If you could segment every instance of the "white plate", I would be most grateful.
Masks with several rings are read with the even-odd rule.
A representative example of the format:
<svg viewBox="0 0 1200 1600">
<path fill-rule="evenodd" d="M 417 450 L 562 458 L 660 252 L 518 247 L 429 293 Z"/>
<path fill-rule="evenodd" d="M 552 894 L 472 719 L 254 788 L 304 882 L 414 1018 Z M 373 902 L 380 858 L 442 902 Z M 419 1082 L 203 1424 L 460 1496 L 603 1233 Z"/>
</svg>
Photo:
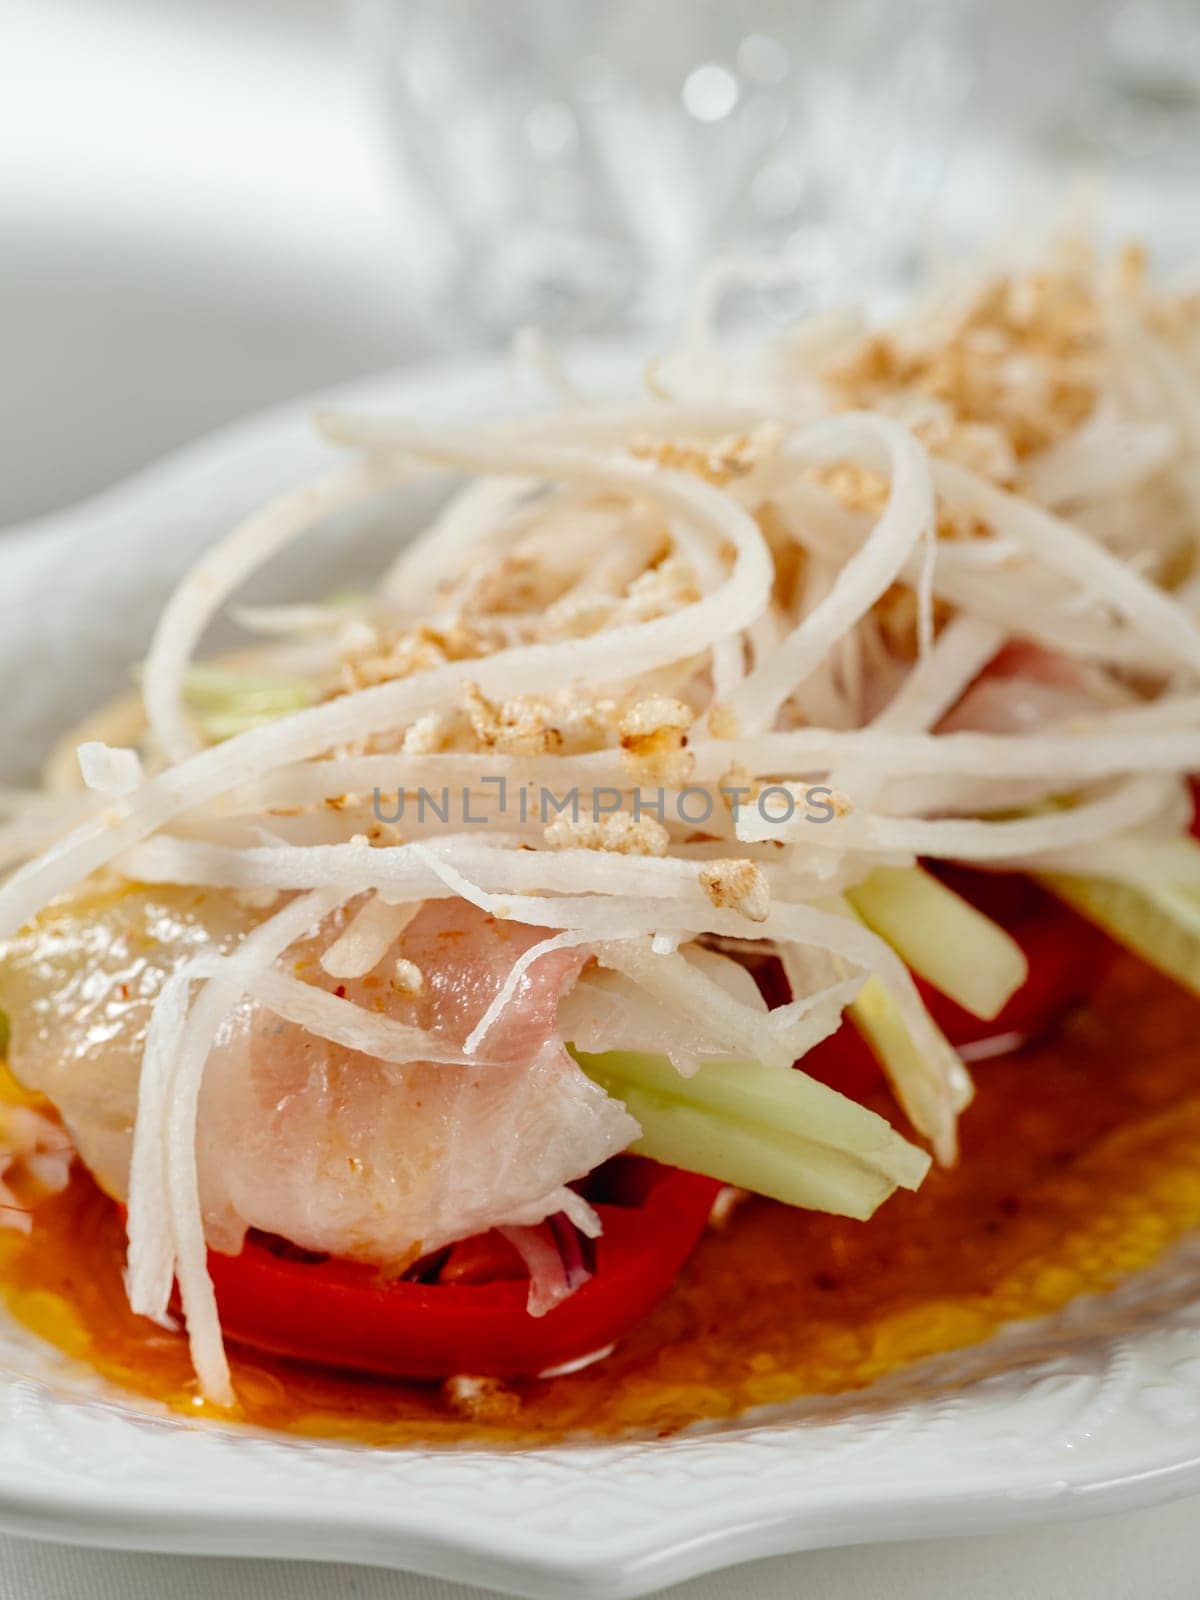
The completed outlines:
<svg viewBox="0 0 1200 1600">
<path fill-rule="evenodd" d="M 0 1328 L 0 1528 L 99 1545 L 363 1561 L 407 1568 L 545 1597 L 634 1595 L 740 1559 L 841 1543 L 974 1531 L 1134 1507 L 1200 1489 L 1200 1239 L 1110 1297 L 1077 1302 L 1058 1318 L 1013 1328 L 981 1348 L 912 1368 L 857 1396 L 800 1405 L 753 1420 L 664 1440 L 526 1450 L 370 1451 L 183 1421 L 112 1390 L 14 1326 Z M 216 437 L 80 509 L 0 539 L 0 681 L 7 687 L 5 779 L 28 776 L 52 734 L 126 679 L 173 573 L 237 514 L 328 457 L 295 407 Z M 429 419 L 501 412 L 515 403 L 502 362 L 382 379 L 356 395 Z M 354 524 L 322 536 L 257 591 L 304 596 L 369 564 L 372 530 Z M 605 389 L 629 363 L 591 358 L 582 366 Z M 429 497 L 411 494 L 393 506 L 392 527 L 416 517 Z"/>
</svg>

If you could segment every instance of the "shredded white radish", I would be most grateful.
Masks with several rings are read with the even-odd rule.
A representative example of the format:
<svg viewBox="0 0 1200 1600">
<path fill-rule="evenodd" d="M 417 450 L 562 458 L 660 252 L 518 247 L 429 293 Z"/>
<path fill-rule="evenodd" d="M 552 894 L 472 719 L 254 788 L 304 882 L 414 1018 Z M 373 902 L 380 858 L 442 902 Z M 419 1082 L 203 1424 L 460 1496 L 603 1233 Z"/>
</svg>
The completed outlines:
<svg viewBox="0 0 1200 1600">
<path fill-rule="evenodd" d="M 572 408 L 582 403 L 585 397 L 570 377 L 560 356 L 542 331 L 535 327 L 526 326 L 518 330 L 513 342 L 513 354 L 517 362 L 526 366 L 543 382 L 551 398 L 566 408 Z"/>
<path fill-rule="evenodd" d="M 590 942 L 587 935 L 564 933 L 535 944 L 517 958 L 496 995 L 466 1039 L 463 1049 L 467 1055 L 475 1055 L 511 1004 L 516 993 L 530 967 L 543 956 L 557 950 L 579 947 Z"/>
<path fill-rule="evenodd" d="M 1030 551 L 1040 563 L 1083 585 L 1161 647 L 1169 648 L 1178 663 L 1193 675 L 1200 671 L 1200 625 L 1163 591 L 1063 519 L 993 486 L 955 463 L 934 462 L 934 476 L 939 492 L 953 509 L 983 518 L 1002 535 L 1008 535 Z"/>
<path fill-rule="evenodd" d="M 1032 499 L 1055 510 L 1082 501 L 1103 499 L 1132 487 L 1165 466 L 1179 450 L 1177 428 L 1167 422 L 1116 422 L 1111 416 L 1098 417 L 1031 462 L 1023 475 L 1023 489 Z"/>
<path fill-rule="evenodd" d="M 118 797 L 133 793 L 143 780 L 143 771 L 140 756 L 136 750 L 124 748 L 113 748 L 98 741 L 89 741 L 78 746 L 78 757 L 82 779 L 87 788 L 108 796 Z"/>
<path fill-rule="evenodd" d="M 536 1318 L 544 1316 L 571 1295 L 572 1288 L 561 1253 L 543 1229 L 535 1226 L 505 1225 L 499 1231 L 517 1250 L 529 1272 L 530 1286 L 527 1303 L 528 1315 Z"/>
<path fill-rule="evenodd" d="M 330 605 L 295 604 L 272 606 L 235 605 L 230 608 L 231 618 L 248 631 L 271 637 L 302 637 L 337 634 L 348 620 L 344 609 Z"/>
<path fill-rule="evenodd" d="M 915 732 L 929 729 L 945 715 L 994 656 L 1004 642 L 1005 634 L 990 621 L 965 615 L 953 618 L 927 653 L 923 654 L 882 711 L 869 724 L 873 732 Z M 860 761 L 859 765 L 833 769 L 829 785 L 840 792 L 853 794 L 859 806 L 874 804 L 880 783 Z"/>
<path fill-rule="evenodd" d="M 896 694 L 870 724 L 875 731 L 917 732 L 930 728 L 940 720 L 1000 649 L 1005 639 L 1004 632 L 989 621 L 960 615 L 949 622 L 928 655 L 924 656 L 907 676 Z"/>
<path fill-rule="evenodd" d="M 771 578 L 770 561 L 761 533 L 752 519 L 709 486 L 635 462 L 596 460 L 581 452 L 546 452 L 540 456 L 490 447 L 477 453 L 413 434 L 409 452 L 443 467 L 470 467 L 474 461 L 519 471 L 542 470 L 645 495 L 675 515 L 690 516 L 715 538 L 729 540 L 737 552 L 729 577 L 718 589 L 689 606 L 646 623 L 618 627 L 590 638 L 504 651 L 473 664 L 472 678 L 483 688 L 532 693 L 564 673 L 571 679 L 620 680 L 631 658 L 655 668 L 705 648 L 731 628 L 746 626 L 764 605 Z M 193 755 L 151 780 L 117 812 L 84 825 L 0 887 L 0 938 L 22 926 L 46 903 L 188 808 L 212 799 L 263 768 L 320 754 L 341 742 L 369 736 L 376 728 L 454 703 L 464 676 L 458 667 L 444 667 L 412 678 L 368 688 L 238 735 L 219 746 Z M 174 642 L 169 648 L 175 665 L 165 679 L 171 690 L 162 694 L 163 732 L 182 731 L 171 716 L 185 659 Z"/>
<path fill-rule="evenodd" d="M 602 965 L 622 973 L 658 1003 L 697 1022 L 702 1021 L 705 1032 L 730 1058 L 748 1057 L 785 1068 L 838 1028 L 843 1010 L 861 986 L 861 979 L 851 979 L 812 995 L 799 997 L 790 1005 L 764 1015 L 757 1005 L 735 998 L 699 964 L 679 953 L 657 954 L 646 941 L 612 941 L 596 945 L 596 956 Z"/>
<path fill-rule="evenodd" d="M 811 426 L 792 441 L 791 448 L 802 459 L 820 463 L 860 454 L 873 464 L 882 455 L 891 467 L 892 483 L 888 504 L 868 540 L 845 566 L 827 596 L 740 686 L 731 704 L 740 724 L 750 732 L 767 728 L 787 696 L 826 655 L 835 642 L 867 612 L 899 574 L 917 544 L 934 522 L 934 500 L 928 460 L 914 439 L 904 429 L 879 417 L 850 414 Z"/>
<path fill-rule="evenodd" d="M 206 1257 L 196 1164 L 195 1133 L 201 1078 L 217 1032 L 247 981 L 262 974 L 294 942 L 312 932 L 343 899 L 337 892 L 323 891 L 299 898 L 247 935 L 234 959 L 197 958 L 168 979 L 154 1005 L 143 1061 L 129 1185 L 128 1214 L 129 1248 L 127 1283 L 132 1309 L 155 1319 L 166 1314 L 173 1279 L 178 1278 L 194 1363 L 205 1393 L 218 1404 L 232 1405 L 233 1394 Z M 189 989 L 198 979 L 205 986 L 188 1012 Z"/>
<path fill-rule="evenodd" d="M 517 478 L 483 478 L 467 486 L 447 505 L 428 532 L 403 549 L 381 583 L 384 596 L 414 614 L 429 606 L 439 583 L 449 578 L 463 559 L 484 537 L 494 535 L 498 523 L 500 527 L 530 494 L 534 485 L 530 480 Z"/>
<path fill-rule="evenodd" d="M 287 492 L 234 530 L 199 562 L 175 592 L 161 613 L 146 661 L 143 690 L 150 730 L 166 756 L 178 762 L 201 746 L 183 704 L 183 686 L 190 657 L 210 620 L 241 583 L 313 524 L 365 496 L 415 475 L 411 465 L 367 459 L 338 470 L 324 479 Z"/>
<path fill-rule="evenodd" d="M 836 817 L 816 839 L 817 848 L 897 851 L 974 861 L 999 860 L 1058 848 L 1067 843 L 1097 841 L 1143 824 L 1164 812 L 1174 791 L 1159 778 L 1127 779 L 1110 793 L 1057 813 L 1009 820 L 941 819 L 933 821 L 872 815 Z M 794 841 L 804 824 L 765 822 L 755 814 L 744 823 L 746 838 L 785 837 Z M 804 833 L 803 842 L 812 843 L 811 832 Z"/>
<path fill-rule="evenodd" d="M 421 908 L 421 901 L 391 904 L 374 893 L 338 938 L 323 953 L 320 964 L 327 974 L 337 979 L 358 979 L 371 972 L 380 964 Z"/>
</svg>

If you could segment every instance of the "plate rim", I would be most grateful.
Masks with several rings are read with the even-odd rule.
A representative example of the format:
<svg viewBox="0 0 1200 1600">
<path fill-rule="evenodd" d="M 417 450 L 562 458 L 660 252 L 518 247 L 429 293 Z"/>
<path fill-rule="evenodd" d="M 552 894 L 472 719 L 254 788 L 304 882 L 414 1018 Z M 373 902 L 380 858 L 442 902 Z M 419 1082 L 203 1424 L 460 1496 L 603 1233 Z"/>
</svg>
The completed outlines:
<svg viewBox="0 0 1200 1600">
<path fill-rule="evenodd" d="M 384 1527 L 376 1517 L 340 1515 L 336 1523 L 315 1523 L 289 1505 L 263 1513 L 237 1501 L 190 1512 L 185 1526 L 176 1507 L 133 1506 L 118 1495 L 81 1507 L 77 1491 L 19 1493 L 0 1481 L 0 1534 L 112 1551 L 349 1564 L 415 1574 L 534 1600 L 630 1600 L 749 1562 L 828 1549 L 977 1535 L 1081 1521 L 1163 1505 L 1200 1493 L 1200 1457 L 1124 1479 L 1065 1486 L 1053 1495 L 1013 1497 L 1007 1505 L 973 1490 L 958 1500 L 943 1494 L 935 1510 L 917 1495 L 907 1502 L 885 1487 L 859 1498 L 839 1517 L 815 1522 L 813 1507 L 789 1517 L 769 1511 L 731 1526 L 577 1553 L 547 1545 L 539 1549 L 489 1533 L 472 1538 L 449 1526 Z"/>
</svg>

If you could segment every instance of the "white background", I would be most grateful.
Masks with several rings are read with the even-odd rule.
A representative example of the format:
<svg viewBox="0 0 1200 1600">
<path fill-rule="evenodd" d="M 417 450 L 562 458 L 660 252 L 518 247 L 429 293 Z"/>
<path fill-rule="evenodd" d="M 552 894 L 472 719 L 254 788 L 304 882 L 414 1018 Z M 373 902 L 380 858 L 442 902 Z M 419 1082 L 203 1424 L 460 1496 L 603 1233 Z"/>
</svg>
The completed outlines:
<svg viewBox="0 0 1200 1600">
<path fill-rule="evenodd" d="M 305 390 L 428 355 L 440 342 L 402 298 L 395 266 L 405 235 L 334 0 L 160 0 L 0 0 L 0 526 L 71 503 L 206 429 Z M 820 1553 L 737 1569 L 669 1591 L 688 1600 L 753 1600 L 804 1595 L 829 1600 L 1014 1600 L 1171 1600 L 1200 1593 L 1200 1506 L 1190 1502 L 1095 1523 L 974 1539 Z M 86 1552 L 0 1539 L 0 1600 L 453 1600 L 457 1586 L 359 1569 Z M 1120 200 L 1134 224 L 1194 227 L 1180 196 L 1136 187 Z M 980 205 L 995 176 L 987 150 L 970 157 L 958 180 L 964 206 Z"/>
</svg>

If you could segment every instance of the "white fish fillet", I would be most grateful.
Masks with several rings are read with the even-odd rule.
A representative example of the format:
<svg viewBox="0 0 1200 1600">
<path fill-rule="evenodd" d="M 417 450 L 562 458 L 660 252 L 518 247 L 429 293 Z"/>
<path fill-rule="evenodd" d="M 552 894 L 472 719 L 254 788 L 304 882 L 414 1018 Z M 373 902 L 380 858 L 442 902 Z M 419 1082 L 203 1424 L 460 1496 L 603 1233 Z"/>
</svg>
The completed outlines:
<svg viewBox="0 0 1200 1600">
<path fill-rule="evenodd" d="M 564 949 L 534 962 L 487 1042 L 488 1064 L 390 1066 L 316 1038 L 247 1000 L 231 1016 L 210 1059 L 202 1092 L 197 1146 L 206 1236 L 215 1248 L 236 1252 L 248 1227 L 278 1234 L 305 1248 L 391 1265 L 493 1225 L 534 1222 L 556 1205 L 554 1193 L 636 1139 L 638 1124 L 575 1067 L 557 1034 L 558 994 L 577 972 L 583 953 Z M 151 1005 L 165 977 L 192 955 L 231 948 L 257 917 L 223 895 L 167 889 L 119 891 L 58 904 L 0 951 L 0 1003 L 11 1019 L 10 1065 L 20 1080 L 55 1102 L 82 1157 L 105 1189 L 119 1199 L 126 1195 L 140 1056 Z M 320 938 L 290 951 L 285 970 L 381 1012 L 461 1042 L 492 1000 L 516 960 L 544 931 L 497 921 L 456 900 L 427 904 L 374 974 L 342 984 L 323 973 L 318 958 L 344 922 L 333 918 Z M 415 996 L 388 981 L 398 956 L 420 969 L 424 982 Z"/>
</svg>

